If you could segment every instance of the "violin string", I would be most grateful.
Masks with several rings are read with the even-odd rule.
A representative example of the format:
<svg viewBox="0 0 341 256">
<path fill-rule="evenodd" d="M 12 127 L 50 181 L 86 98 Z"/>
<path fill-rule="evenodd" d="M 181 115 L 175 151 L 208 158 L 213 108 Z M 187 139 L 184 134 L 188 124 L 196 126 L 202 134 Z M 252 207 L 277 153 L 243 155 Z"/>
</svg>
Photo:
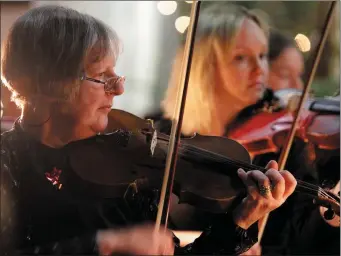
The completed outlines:
<svg viewBox="0 0 341 256">
<path fill-rule="evenodd" d="M 324 191 L 318 188 L 318 189 L 310 187 L 303 185 L 298 185 L 296 190 L 302 193 L 304 193 L 315 196 L 318 195 L 323 195 L 329 199 L 335 201 L 335 199 L 328 195 L 329 194 L 324 193 Z M 183 153 L 179 152 L 180 155 L 186 155 Z M 245 168 L 245 169 L 249 170 L 253 170 L 251 169 L 249 169 Z"/>
<path fill-rule="evenodd" d="M 249 164 L 236 160 L 229 159 L 225 157 L 215 153 L 213 153 L 191 145 L 180 145 L 180 149 L 184 151 L 183 154 L 184 156 L 186 151 L 189 152 L 196 154 L 198 156 L 204 156 L 207 158 L 218 161 L 218 160 L 232 164 L 237 164 L 241 166 L 243 168 L 250 171 L 251 170 L 260 170 L 264 172 L 266 171 L 266 169 L 252 164 Z M 300 187 L 309 191 L 311 191 L 317 193 L 317 195 L 322 195 L 334 201 L 336 200 L 332 197 L 320 187 L 316 185 L 312 184 L 299 180 L 297 180 L 298 186 L 296 187 Z"/>
<path fill-rule="evenodd" d="M 300 180 L 297 179 L 297 183 L 300 184 L 301 184 L 301 186 L 309 187 L 314 189 L 318 190 L 319 193 L 327 197 L 328 198 L 333 198 L 335 200 L 334 198 L 327 193 L 327 191 L 326 191 L 321 187 L 314 184 L 313 184 Z"/>
<path fill-rule="evenodd" d="M 324 196 L 328 199 L 335 201 L 336 200 L 324 191 L 324 190 L 317 186 L 308 183 L 309 186 L 307 186 L 299 181 L 298 180 L 298 185 L 296 190 L 302 193 L 304 193 L 315 196 L 319 196 L 323 195 Z M 255 169 L 247 168 L 243 168 L 250 171 Z M 185 155 L 184 153 L 180 152 L 178 153 L 181 155 Z M 196 154 L 197 154 L 197 152 L 193 152 Z M 200 157 L 200 154 L 199 155 Z"/>
</svg>

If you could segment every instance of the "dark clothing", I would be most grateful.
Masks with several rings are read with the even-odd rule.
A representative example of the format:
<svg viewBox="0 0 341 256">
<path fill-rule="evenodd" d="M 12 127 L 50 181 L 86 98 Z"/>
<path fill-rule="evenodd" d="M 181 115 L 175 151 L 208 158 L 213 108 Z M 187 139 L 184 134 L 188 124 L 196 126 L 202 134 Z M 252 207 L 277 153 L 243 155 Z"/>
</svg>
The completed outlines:
<svg viewBox="0 0 341 256">
<path fill-rule="evenodd" d="M 115 229 L 153 219 L 156 215 L 158 202 L 159 190 L 142 190 L 137 192 L 127 188 L 125 197 L 112 199 L 93 197 L 97 187 L 81 177 L 76 173 L 73 167 L 86 161 L 87 156 L 75 158 L 70 153 L 75 144 L 71 143 L 59 149 L 50 148 L 30 138 L 22 129 L 18 120 L 11 131 L 6 132 L 1 135 L 1 206 L 0 247 L 1 255 L 11 255 L 15 252 L 19 254 L 83 254 L 94 255 L 98 253 L 96 248 L 95 237 L 98 230 L 111 228 Z M 239 254 L 249 249 L 257 240 L 258 229 L 256 224 L 245 230 L 234 224 L 232 217 L 228 214 L 221 214 L 215 216 L 204 231 L 202 235 L 191 244 L 183 248 L 179 247 L 179 241 L 175 237 L 176 247 L 175 254 Z M 124 131 L 118 131 L 111 137 L 113 143 L 132 140 L 134 135 Z M 104 137 L 97 136 L 85 140 L 85 144 L 101 141 Z M 100 169 L 104 166 L 86 166 L 96 176 L 96 167 Z M 113 169 L 115 164 L 106 168 Z M 103 177 L 109 181 L 112 177 Z"/>
<path fill-rule="evenodd" d="M 306 198 L 301 198 L 296 200 L 296 204 L 294 206 L 293 212 L 297 212 L 301 214 L 293 214 L 291 220 L 290 233 L 288 233 L 289 237 L 293 237 L 293 239 L 289 239 L 287 246 L 288 246 L 288 253 L 292 255 L 340 255 L 340 228 L 332 227 L 323 220 L 318 207 L 310 202 L 310 204 L 308 203 Z"/>
<path fill-rule="evenodd" d="M 319 206 L 315 205 L 312 198 L 304 194 L 295 193 L 288 202 L 289 208 L 289 220 L 287 231 L 287 243 L 281 246 L 286 247 L 288 254 L 295 255 L 299 254 L 312 255 L 340 255 L 340 228 L 331 226 L 325 222 L 319 211 Z M 320 149 L 315 145 L 297 140 L 289 156 L 290 160 L 287 165 L 289 170 L 293 170 L 293 173 L 297 179 L 302 180 L 317 185 L 326 189 L 330 189 L 334 187 L 340 179 L 340 153 L 339 149 L 333 150 L 328 150 Z M 271 231 L 269 230 L 269 236 Z"/>
</svg>

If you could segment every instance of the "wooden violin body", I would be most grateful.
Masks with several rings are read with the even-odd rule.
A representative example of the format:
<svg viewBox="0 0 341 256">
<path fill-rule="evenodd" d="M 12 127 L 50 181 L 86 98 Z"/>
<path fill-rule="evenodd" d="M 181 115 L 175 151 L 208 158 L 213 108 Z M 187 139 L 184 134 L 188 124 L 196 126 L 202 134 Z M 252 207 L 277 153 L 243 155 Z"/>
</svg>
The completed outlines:
<svg viewBox="0 0 341 256">
<path fill-rule="evenodd" d="M 159 135 L 158 144 L 152 153 L 146 134 L 142 131 L 131 132 L 127 130 L 118 130 L 112 126 L 116 131 L 103 135 L 77 142 L 68 145 L 69 158 L 72 168 L 82 181 L 87 184 L 86 189 L 91 196 L 107 198 L 123 197 L 127 189 L 133 187 L 137 190 L 147 188 L 153 188 L 160 189 L 162 181 L 168 145 L 168 135 Z M 185 203 L 213 212 L 222 213 L 227 211 L 229 206 L 234 199 L 244 191 L 244 186 L 237 176 L 237 167 L 224 162 L 211 161 L 193 152 L 183 155 L 178 163 L 176 178 L 173 192 L 178 196 L 181 203 Z M 249 154 L 241 145 L 234 141 L 227 138 L 199 136 L 183 141 L 183 153 L 191 148 L 185 148 L 191 145 L 221 154 L 241 161 L 250 162 Z M 118 129 L 131 128 L 131 124 L 141 126 L 137 128 L 146 128 L 147 122 L 133 118 L 129 121 L 129 113 L 113 110 L 120 116 L 123 112 L 126 119 L 120 120 L 111 120 L 111 124 L 118 125 Z"/>
<path fill-rule="evenodd" d="M 133 189 L 137 192 L 144 189 L 160 189 L 163 178 L 169 139 L 167 135 L 162 134 L 156 135 L 148 122 L 123 111 L 113 110 L 110 116 L 111 121 L 106 134 L 100 135 L 81 141 L 70 143 L 67 147 L 70 163 L 75 175 L 75 191 L 82 190 L 82 193 L 94 198 L 120 198 L 124 196 L 128 189 Z M 177 165 L 177 171 L 175 176 L 173 193 L 178 196 L 180 203 L 184 203 L 215 213 L 223 213 L 228 211 L 235 198 L 246 195 L 246 189 L 236 173 L 239 167 L 243 168 L 247 171 L 255 168 L 250 163 L 250 156 L 244 147 L 235 141 L 226 138 L 197 135 L 191 138 L 181 140 L 179 148 L 179 157 Z"/>
</svg>

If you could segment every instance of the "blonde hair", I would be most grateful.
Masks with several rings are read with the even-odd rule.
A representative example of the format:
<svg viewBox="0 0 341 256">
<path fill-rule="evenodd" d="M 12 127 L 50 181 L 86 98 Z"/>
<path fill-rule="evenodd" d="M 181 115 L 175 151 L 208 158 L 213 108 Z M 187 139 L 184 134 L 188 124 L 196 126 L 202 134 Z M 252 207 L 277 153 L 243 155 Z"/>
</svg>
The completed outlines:
<svg viewBox="0 0 341 256">
<path fill-rule="evenodd" d="M 182 132 L 187 135 L 196 132 L 206 134 L 210 132 L 212 117 L 212 110 L 214 106 L 215 96 L 213 83 L 217 63 L 224 63 L 228 57 L 236 36 L 243 22 L 247 18 L 256 22 L 263 31 L 268 35 L 268 29 L 263 20 L 254 11 L 250 11 L 243 7 L 234 5 L 219 4 L 215 4 L 204 9 L 200 12 L 193 54 L 185 108 L 182 127 Z M 178 50 L 173 63 L 172 71 L 166 95 L 161 105 L 165 118 L 174 119 L 174 111 L 179 87 L 180 71 L 184 49 L 182 45 Z"/>
</svg>

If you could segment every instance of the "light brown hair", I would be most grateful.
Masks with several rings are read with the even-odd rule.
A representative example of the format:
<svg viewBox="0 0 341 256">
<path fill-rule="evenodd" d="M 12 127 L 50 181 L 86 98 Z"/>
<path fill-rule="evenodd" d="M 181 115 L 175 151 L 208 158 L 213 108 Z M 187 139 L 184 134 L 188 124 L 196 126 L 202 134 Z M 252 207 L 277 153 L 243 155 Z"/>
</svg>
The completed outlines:
<svg viewBox="0 0 341 256">
<path fill-rule="evenodd" d="M 89 61 L 89 54 L 93 55 L 93 50 L 96 49 L 96 58 L 91 60 L 95 62 L 99 60 L 108 54 L 113 54 L 117 58 L 120 46 L 116 33 L 103 23 L 90 15 L 82 14 L 72 9 L 60 6 L 44 6 L 29 10 L 22 16 L 18 18 L 12 27 L 6 40 L 3 46 L 1 57 L 1 79 L 4 84 L 12 93 L 12 97 L 21 108 L 25 103 L 33 100 L 35 96 L 40 95 L 67 100 L 71 99 L 78 91 L 80 83 L 79 79 L 84 71 L 85 61 Z"/>
</svg>

